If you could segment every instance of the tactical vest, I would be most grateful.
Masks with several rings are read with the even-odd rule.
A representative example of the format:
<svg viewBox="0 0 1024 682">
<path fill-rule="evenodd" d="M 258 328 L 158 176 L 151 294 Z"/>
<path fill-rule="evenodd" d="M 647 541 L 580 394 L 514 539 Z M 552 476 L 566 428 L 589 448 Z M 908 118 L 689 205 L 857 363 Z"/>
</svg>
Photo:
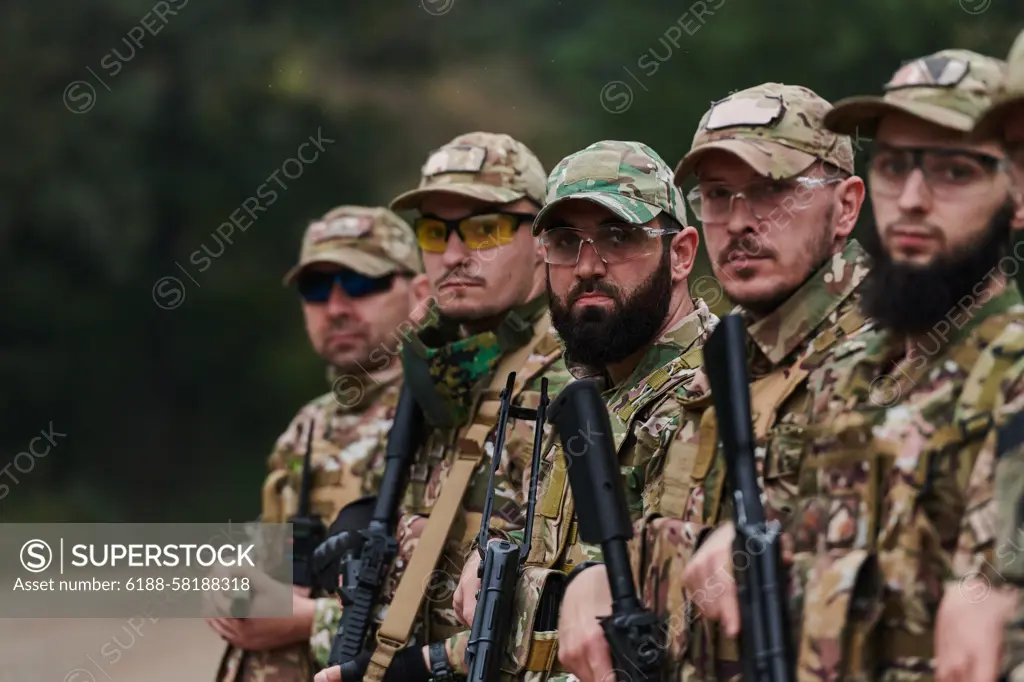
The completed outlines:
<svg viewBox="0 0 1024 682">
<path fill-rule="evenodd" d="M 561 444 L 552 436 L 554 459 L 548 474 L 546 487 L 538 501 L 538 521 L 535 525 L 527 567 L 517 586 L 516 611 L 516 645 L 513 657 L 506 656 L 504 671 L 528 682 L 544 679 L 548 673 L 564 672 L 557 660 L 557 631 L 536 631 L 534 627 L 541 595 L 551 580 L 564 578 L 575 566 L 571 552 L 578 540 L 575 507 L 567 477 L 567 466 Z M 636 397 L 611 411 L 626 427 L 613 434 L 616 451 L 620 458 L 630 448 L 654 436 L 636 428 L 637 423 L 656 411 L 668 401 L 678 399 L 686 390 L 684 385 L 693 375 L 685 370 L 698 369 L 702 363 L 701 347 L 697 346 L 645 378 Z M 631 514 L 637 516 L 643 513 L 641 494 L 645 485 L 643 468 L 636 466 L 621 466 L 621 473 Z M 554 531 L 554 546 L 544 546 L 542 523 Z M 661 451 L 661 446 L 650 443 L 654 457 Z"/>
<path fill-rule="evenodd" d="M 803 586 L 795 624 L 799 680 L 833 678 L 875 679 L 878 671 L 897 666 L 914 668 L 914 679 L 931 679 L 930 660 L 934 657 L 934 610 L 938 604 L 928 604 L 920 586 L 922 562 L 930 564 L 926 572 L 944 578 L 949 569 L 944 558 L 947 554 L 935 524 L 940 516 L 957 527 L 963 510 L 946 508 L 927 495 L 934 490 L 951 491 L 962 500 L 976 458 L 993 424 L 993 414 L 1000 392 L 1000 383 L 1009 368 L 1024 355 L 1019 332 L 1014 330 L 1011 344 L 999 340 L 1010 321 L 1024 319 L 1019 311 L 988 317 L 964 341 L 945 351 L 944 356 L 969 372 L 956 399 L 952 422 L 938 428 L 917 451 L 913 462 L 903 441 L 879 435 L 864 413 L 893 408 L 885 406 L 843 413 L 826 424 L 816 425 L 807 433 L 834 437 L 838 446 L 806 457 L 804 463 L 820 483 L 808 496 L 801 490 L 801 512 L 805 520 L 821 514 L 816 537 L 807 538 L 819 548 L 795 572 Z M 901 591 L 886 591 L 885 584 L 904 585 Z M 841 386 L 839 397 L 856 390 Z M 821 655 L 824 650 L 835 650 L 842 655 Z M 858 403 L 863 406 L 865 396 L 857 395 Z"/>
<path fill-rule="evenodd" d="M 416 619 L 423 605 L 424 589 L 439 560 L 446 541 L 454 530 L 464 546 L 469 544 L 478 532 L 481 519 L 479 514 L 466 514 L 465 523 L 453 529 L 453 524 L 474 473 L 486 457 L 485 444 L 496 426 L 500 403 L 500 393 L 506 382 L 508 373 L 515 370 L 516 376 L 512 397 L 514 402 L 523 398 L 526 385 L 538 377 L 562 356 L 562 347 L 550 331 L 550 315 L 546 311 L 534 325 L 534 335 L 525 346 L 501 358 L 489 387 L 478 396 L 470 423 L 455 433 L 452 442 L 456 452 L 455 464 L 447 471 L 442 489 L 443 493 L 429 509 L 418 510 L 429 514 L 428 521 L 417 542 L 416 548 L 401 578 L 385 617 L 376 635 L 376 648 L 364 678 L 365 682 L 380 682 L 396 652 L 407 645 Z M 456 633 L 429 632 L 430 640 L 436 641 Z M 424 618 L 429 621 L 429 614 L 422 608 Z"/>
</svg>

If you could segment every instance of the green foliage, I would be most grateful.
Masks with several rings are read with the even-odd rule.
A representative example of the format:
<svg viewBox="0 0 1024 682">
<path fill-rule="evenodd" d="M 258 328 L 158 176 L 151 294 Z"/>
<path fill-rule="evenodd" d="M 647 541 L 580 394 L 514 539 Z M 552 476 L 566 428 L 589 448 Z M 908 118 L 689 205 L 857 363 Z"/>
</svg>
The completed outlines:
<svg viewBox="0 0 1024 682">
<path fill-rule="evenodd" d="M 7 283 L 0 294 L 5 321 L 0 361 L 5 387 L 0 441 L 8 460 L 51 421 L 69 437 L 0 503 L 0 518 L 220 519 L 254 517 L 269 447 L 299 406 L 326 388 L 321 365 L 309 350 L 293 294 L 281 288 L 280 277 L 294 260 L 306 221 L 341 203 L 382 203 L 414 183 L 426 153 L 460 132 L 483 128 L 512 134 L 531 144 L 547 166 L 600 138 L 640 139 L 674 164 L 688 148 L 694 127 L 711 100 L 765 80 L 805 84 L 831 99 L 877 91 L 901 61 L 952 45 L 1004 56 L 1017 29 L 1011 2 L 972 14 L 985 0 L 902 0 L 898 2 L 812 3 L 802 0 L 710 0 L 696 3 L 526 0 L 509 3 L 457 0 L 444 16 L 432 16 L 415 0 L 395 2 L 220 3 L 56 0 L 46 4 L 7 3 L 0 11 L 0 80 L 8 107 L 0 179 L 8 194 L 0 206 L 0 256 Z M 200 272 L 192 255 L 221 249 L 213 232 L 317 130 L 335 141 L 256 220 Z M 154 284 L 165 276 L 177 276 L 185 285 L 185 300 L 173 311 L 154 305 Z M 95 92 L 94 107 L 73 114 L 62 99 L 68 84 L 85 80 Z M 616 114 L 602 106 L 601 91 L 615 79 L 632 88 L 632 105 Z M 160 22 L 153 8 L 168 4 L 180 11 Z M 81 84 L 68 104 L 83 106 Z"/>
</svg>

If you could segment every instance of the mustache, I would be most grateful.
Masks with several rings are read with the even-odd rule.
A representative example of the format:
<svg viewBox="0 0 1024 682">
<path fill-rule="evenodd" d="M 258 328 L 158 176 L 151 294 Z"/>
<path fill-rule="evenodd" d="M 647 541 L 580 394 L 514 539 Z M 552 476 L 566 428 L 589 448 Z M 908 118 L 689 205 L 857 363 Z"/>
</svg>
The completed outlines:
<svg viewBox="0 0 1024 682">
<path fill-rule="evenodd" d="M 459 282 L 457 283 L 479 284 L 481 285 L 486 283 L 486 280 L 481 277 L 469 275 L 463 268 L 453 268 L 435 280 L 434 284 L 435 288 L 440 288 L 443 284 Z"/>
<path fill-rule="evenodd" d="M 887 237 L 891 236 L 894 231 L 903 229 L 914 231 L 923 231 L 932 237 L 942 237 L 942 231 L 938 226 L 926 221 L 913 221 L 901 220 L 886 225 L 883 232 L 883 236 Z"/>
<path fill-rule="evenodd" d="M 731 239 L 719 260 L 719 264 L 723 265 L 736 258 L 742 259 L 748 257 L 764 257 L 771 258 L 776 256 L 776 251 L 768 246 L 769 242 L 754 233 L 747 233 L 738 238 Z"/>
<path fill-rule="evenodd" d="M 621 301 L 619 291 L 615 287 L 597 278 L 588 278 L 579 282 L 570 292 L 568 298 L 568 304 L 571 305 L 584 295 L 598 293 L 603 294 L 611 298 L 617 302 Z"/>
</svg>

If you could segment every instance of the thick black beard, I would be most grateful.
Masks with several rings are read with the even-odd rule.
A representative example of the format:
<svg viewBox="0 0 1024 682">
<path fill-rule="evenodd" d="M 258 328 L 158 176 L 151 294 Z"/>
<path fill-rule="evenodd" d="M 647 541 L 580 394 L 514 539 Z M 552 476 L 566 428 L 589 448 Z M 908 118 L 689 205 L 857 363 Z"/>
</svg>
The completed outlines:
<svg viewBox="0 0 1024 682">
<path fill-rule="evenodd" d="M 1007 202 L 991 219 L 980 243 L 965 252 L 937 258 L 932 264 L 925 266 L 893 262 L 883 245 L 876 226 L 869 228 L 863 240 L 864 248 L 874 261 L 861 289 L 861 309 L 882 327 L 899 334 L 916 335 L 926 333 L 959 306 L 963 298 L 976 295 L 975 288 L 984 279 L 990 276 L 1008 250 L 1014 209 L 1011 202 Z"/>
<path fill-rule="evenodd" d="M 547 286 L 552 322 L 562 340 L 567 356 L 571 361 L 594 367 L 604 368 L 609 364 L 624 360 L 652 342 L 667 318 L 672 292 L 670 252 L 666 247 L 656 270 L 629 296 L 624 298 L 619 289 L 597 278 L 580 281 L 564 303 L 552 293 L 549 276 Z M 612 298 L 615 304 L 610 312 L 598 307 L 585 307 L 577 313 L 572 310 L 572 304 L 581 294 L 600 292 Z"/>
</svg>

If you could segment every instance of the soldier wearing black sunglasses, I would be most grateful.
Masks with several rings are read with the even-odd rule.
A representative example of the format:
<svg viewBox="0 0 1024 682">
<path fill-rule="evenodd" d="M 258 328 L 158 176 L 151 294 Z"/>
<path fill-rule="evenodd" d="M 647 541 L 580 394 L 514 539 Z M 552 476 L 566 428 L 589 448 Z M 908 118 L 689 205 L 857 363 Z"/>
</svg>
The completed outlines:
<svg viewBox="0 0 1024 682">
<path fill-rule="evenodd" d="M 364 495 L 375 493 L 383 463 L 384 443 L 393 418 L 402 379 L 402 368 L 397 356 L 401 334 L 422 311 L 429 287 L 411 227 L 399 217 L 385 208 L 341 206 L 310 224 L 304 236 L 299 261 L 284 277 L 285 284 L 295 285 L 301 298 L 307 333 L 314 350 L 328 365 L 332 390 L 304 406 L 277 442 L 270 459 L 271 472 L 263 488 L 262 521 L 283 524 L 295 513 L 309 428 L 313 429 L 311 512 L 329 526 L 343 506 Z M 338 619 L 337 597 L 318 592 L 294 596 L 293 617 L 276 619 L 210 619 L 210 626 L 230 644 L 217 677 L 218 682 L 253 682 L 271 674 L 276 681 L 307 682 L 318 668 L 311 637 Z"/>
</svg>

